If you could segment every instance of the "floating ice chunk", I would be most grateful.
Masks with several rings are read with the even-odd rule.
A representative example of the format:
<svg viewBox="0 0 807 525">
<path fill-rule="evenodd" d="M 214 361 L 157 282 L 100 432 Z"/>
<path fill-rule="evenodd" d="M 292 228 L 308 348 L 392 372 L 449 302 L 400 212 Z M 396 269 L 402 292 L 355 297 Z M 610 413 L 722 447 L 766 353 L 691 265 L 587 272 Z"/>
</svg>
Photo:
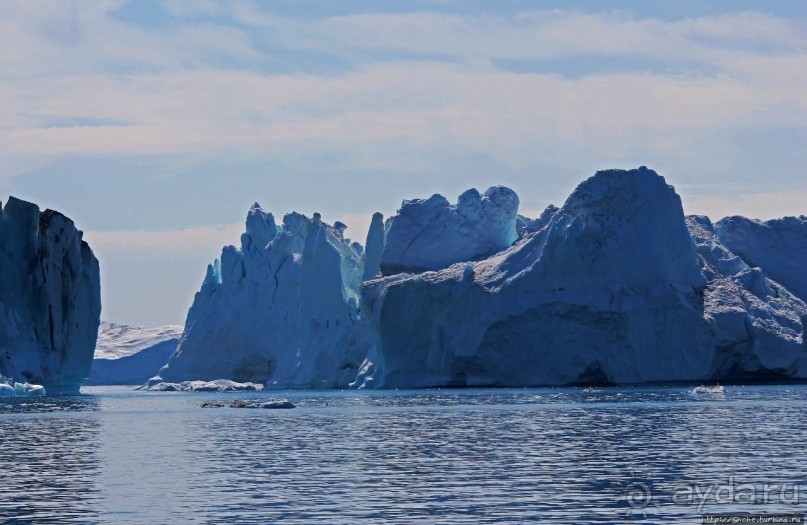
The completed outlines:
<svg viewBox="0 0 807 525">
<path fill-rule="evenodd" d="M 45 388 L 42 385 L 31 384 L 27 383 L 14 383 L 15 392 L 18 397 L 41 396 L 45 396 L 46 394 Z"/>
<path fill-rule="evenodd" d="M 257 408 L 256 404 L 246 400 L 242 400 L 239 399 L 235 400 L 230 404 L 230 408 Z"/>
<path fill-rule="evenodd" d="M 296 408 L 294 404 L 287 400 L 271 400 L 260 404 L 259 407 L 263 409 L 291 409 Z"/>
<path fill-rule="evenodd" d="M 244 383 L 223 379 L 211 381 L 186 381 L 178 383 L 166 382 L 157 382 L 147 386 L 141 387 L 142 390 L 155 391 L 213 392 L 259 391 L 263 389 L 263 385 L 249 382 Z"/>
<path fill-rule="evenodd" d="M 693 388 L 692 393 L 695 394 L 707 394 L 723 396 L 725 392 L 724 387 L 718 384 L 713 386 L 703 386 L 703 385 Z"/>
</svg>

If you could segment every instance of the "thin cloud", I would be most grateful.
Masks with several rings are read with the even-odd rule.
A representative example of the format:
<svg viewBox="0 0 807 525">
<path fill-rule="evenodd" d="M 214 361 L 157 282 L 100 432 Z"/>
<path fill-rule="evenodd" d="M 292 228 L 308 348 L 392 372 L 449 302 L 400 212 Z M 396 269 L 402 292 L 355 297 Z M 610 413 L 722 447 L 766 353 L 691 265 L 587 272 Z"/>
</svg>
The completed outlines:
<svg viewBox="0 0 807 525">
<path fill-rule="evenodd" d="M 612 138 L 641 140 L 648 133 L 751 125 L 755 124 L 803 126 L 807 99 L 801 85 L 770 89 L 722 75 L 703 78 L 683 78 L 652 75 L 600 75 L 571 80 L 554 75 L 509 73 L 496 71 L 476 72 L 427 64 L 406 63 L 328 78 L 305 76 L 268 77 L 251 73 L 206 71 L 183 72 L 167 75 L 134 77 L 125 82 L 98 76 L 71 77 L 54 82 L 53 89 L 19 87 L 9 95 L 18 107 L 36 108 L 36 113 L 16 116 L 15 124 L 0 128 L 4 152 L 15 154 L 48 155 L 77 153 L 92 154 L 151 154 L 276 146 L 307 147 L 320 143 L 362 150 L 367 145 L 402 139 L 415 142 L 453 141 L 499 155 L 547 141 L 592 147 L 609 146 Z M 79 122 L 74 126 L 52 126 L 47 119 Z M 80 125 L 84 120 L 98 125 Z"/>
<path fill-rule="evenodd" d="M 219 250 L 226 245 L 239 243 L 240 236 L 244 229 L 243 224 L 228 224 L 224 225 L 208 225 L 176 230 L 144 231 L 84 231 L 84 239 L 92 246 L 94 250 L 107 252 L 124 250 L 148 252 L 169 255 L 180 253 L 202 253 Z"/>
<path fill-rule="evenodd" d="M 688 214 L 708 215 L 714 222 L 724 217 L 738 215 L 765 220 L 790 216 L 807 215 L 807 191 L 797 191 L 795 192 L 779 192 L 751 193 L 729 197 L 719 196 L 690 195 L 683 198 L 684 208 Z"/>
</svg>

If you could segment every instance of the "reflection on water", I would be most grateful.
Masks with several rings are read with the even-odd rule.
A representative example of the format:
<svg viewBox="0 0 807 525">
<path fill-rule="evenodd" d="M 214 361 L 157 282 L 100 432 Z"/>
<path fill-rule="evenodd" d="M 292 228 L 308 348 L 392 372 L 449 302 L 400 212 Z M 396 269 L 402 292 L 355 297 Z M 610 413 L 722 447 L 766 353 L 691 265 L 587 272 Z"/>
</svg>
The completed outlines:
<svg viewBox="0 0 807 525">
<path fill-rule="evenodd" d="M 727 387 L 723 396 L 694 395 L 688 388 L 603 389 L 595 392 L 573 389 L 382 392 L 284 392 L 299 407 L 294 410 L 200 409 L 202 401 L 276 397 L 277 393 L 201 394 L 101 391 L 83 410 L 36 412 L 0 410 L 0 466 L 13 483 L 0 497 L 0 514 L 38 522 L 47 517 L 83 522 L 124 523 L 381 523 L 507 523 L 536 520 L 552 523 L 614 523 L 625 519 L 695 524 L 702 511 L 804 512 L 807 503 L 806 452 L 799 441 L 807 427 L 807 387 Z M 737 484 L 803 485 L 800 501 L 788 500 L 719 502 L 673 501 L 676 489 L 725 485 L 732 479 Z M 645 491 L 643 501 L 628 498 L 637 487 Z"/>
<path fill-rule="evenodd" d="M 92 412 L 98 407 L 90 396 L 68 398 L 4 398 L 0 406 L 0 469 L 3 479 L 0 494 L 0 517 L 7 523 L 59 523 L 68 522 L 93 523 L 98 521 L 96 504 L 98 496 L 96 478 L 101 466 L 98 456 L 100 425 Z"/>
</svg>

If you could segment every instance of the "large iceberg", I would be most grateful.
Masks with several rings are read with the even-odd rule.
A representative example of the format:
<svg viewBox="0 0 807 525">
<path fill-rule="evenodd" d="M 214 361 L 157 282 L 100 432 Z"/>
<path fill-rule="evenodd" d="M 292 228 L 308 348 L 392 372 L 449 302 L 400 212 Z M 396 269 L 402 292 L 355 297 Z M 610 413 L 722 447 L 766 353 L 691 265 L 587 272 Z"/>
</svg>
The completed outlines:
<svg viewBox="0 0 807 525">
<path fill-rule="evenodd" d="M 182 335 L 183 327 L 172 325 L 154 328 L 139 327 L 107 322 L 102 322 L 99 329 L 98 338 L 89 380 L 84 384 L 89 385 L 140 385 L 156 374 L 174 352 Z"/>
<path fill-rule="evenodd" d="M 551 205 L 536 220 L 517 215 L 518 199 L 511 190 L 497 186 L 483 193 L 467 190 L 453 206 L 442 196 L 404 202 L 398 214 L 385 222 L 379 213 L 373 217 L 365 248 L 343 238 L 344 224 L 326 225 L 317 214 L 311 219 L 292 212 L 280 225 L 257 205 L 250 210 L 240 248 L 224 247 L 221 258 L 211 266 L 190 310 L 179 347 L 152 383 L 223 379 L 264 384 L 269 388 L 328 388 L 339 387 L 398 388 L 444 386 L 511 386 L 807 378 L 807 306 L 798 296 L 798 280 L 792 268 L 764 261 L 753 265 L 724 243 L 722 221 L 716 228 L 707 217 L 684 216 L 680 198 L 661 176 L 645 168 L 601 171 L 579 185 L 560 209 Z"/>
<path fill-rule="evenodd" d="M 490 187 L 482 196 L 476 189 L 470 189 L 459 196 L 457 204 L 452 206 L 442 195 L 434 195 L 428 199 L 405 200 L 397 214 L 390 219 L 386 234 L 385 244 L 380 263 L 381 272 L 385 275 L 406 272 L 443 269 L 456 262 L 481 259 L 509 247 L 517 239 L 517 214 L 519 199 L 513 190 L 502 186 Z"/>
<path fill-rule="evenodd" d="M 721 246 L 710 225 L 693 219 L 688 226 L 678 195 L 651 169 L 601 171 L 581 184 L 540 230 L 527 233 L 511 247 L 483 261 L 458 263 L 442 271 L 394 275 L 365 283 L 362 304 L 376 331 L 376 347 L 364 364 L 356 385 L 390 388 L 405 387 L 495 385 L 507 386 L 685 381 L 764 376 L 806 377 L 804 327 L 807 306 L 784 288 L 748 267 Z"/>
<path fill-rule="evenodd" d="M 759 268 L 769 277 L 785 286 L 800 299 L 807 301 L 807 216 L 787 217 L 764 222 L 735 216 L 725 218 L 717 222 L 715 226 L 716 235 L 724 245 L 750 266 Z"/>
<path fill-rule="evenodd" d="M 49 394 L 76 393 L 89 374 L 99 326 L 101 305 L 100 293 L 99 264 L 88 244 L 82 240 L 82 232 L 77 230 L 72 220 L 50 209 L 43 212 L 34 204 L 11 197 L 0 210 L 0 373 L 22 384 L 31 383 L 44 386 Z"/>
<path fill-rule="evenodd" d="M 159 381 L 176 382 L 225 378 L 240 382 L 264 383 L 269 387 L 311 387 L 330 388 L 347 386 L 355 377 L 358 369 L 368 352 L 372 339 L 359 305 L 363 268 L 360 252 L 343 237 L 344 225 L 333 227 L 323 222 L 317 213 L 312 219 L 296 213 L 286 214 L 281 225 L 276 224 L 273 216 L 255 204 L 249 211 L 240 249 L 230 245 L 223 249 L 220 260 L 209 266 L 206 278 L 188 313 L 183 336 L 177 350 L 152 383 Z"/>
</svg>

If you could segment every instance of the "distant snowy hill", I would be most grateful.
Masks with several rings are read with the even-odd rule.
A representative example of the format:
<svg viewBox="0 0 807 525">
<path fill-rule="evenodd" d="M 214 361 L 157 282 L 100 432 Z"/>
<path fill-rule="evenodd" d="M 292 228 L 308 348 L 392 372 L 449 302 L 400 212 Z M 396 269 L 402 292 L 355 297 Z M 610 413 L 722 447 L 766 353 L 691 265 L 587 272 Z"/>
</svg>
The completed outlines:
<svg viewBox="0 0 807 525">
<path fill-rule="evenodd" d="M 183 331 L 181 326 L 172 325 L 154 328 L 139 327 L 106 322 L 102 322 L 99 331 L 97 344 L 88 385 L 141 384 L 156 373 L 167 361 L 176 348 Z"/>
</svg>

